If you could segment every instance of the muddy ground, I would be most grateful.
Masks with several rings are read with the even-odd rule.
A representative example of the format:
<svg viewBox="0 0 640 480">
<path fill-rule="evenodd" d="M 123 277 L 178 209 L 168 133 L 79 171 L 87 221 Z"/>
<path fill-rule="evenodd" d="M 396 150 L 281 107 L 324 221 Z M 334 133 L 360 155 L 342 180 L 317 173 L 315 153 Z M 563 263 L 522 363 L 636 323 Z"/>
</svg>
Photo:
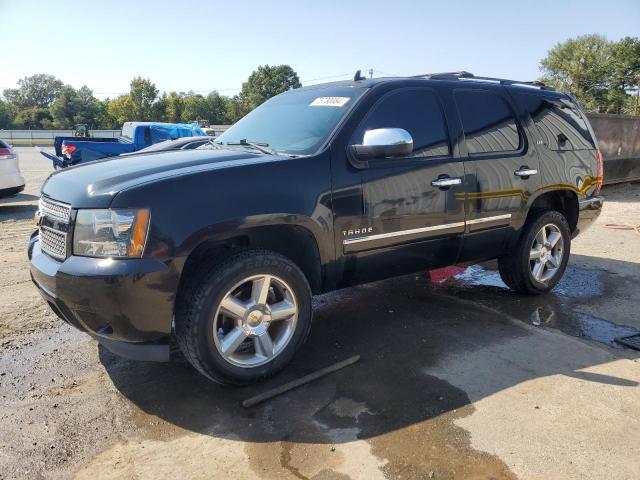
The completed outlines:
<svg viewBox="0 0 640 480">
<path fill-rule="evenodd" d="M 310 340 L 285 372 L 266 384 L 240 389 L 213 385 L 182 364 L 135 363 L 112 356 L 88 337 L 63 324 L 46 308 L 29 280 L 25 250 L 40 185 L 52 169 L 33 149 L 21 148 L 21 163 L 28 185 L 24 193 L 0 205 L 0 478 L 211 478 L 372 479 L 381 478 L 568 479 L 597 478 L 638 479 L 640 470 L 640 352 L 621 348 L 612 339 L 640 330 L 640 234 L 604 229 L 604 223 L 640 223 L 640 184 L 606 187 L 607 204 L 598 224 L 574 241 L 569 272 L 552 294 L 534 298 L 515 295 L 505 288 L 491 263 L 473 266 L 442 282 L 432 281 L 428 274 L 407 276 L 315 297 L 316 314 Z M 362 361 L 328 377 L 250 410 L 239 405 L 244 398 L 358 353 Z"/>
</svg>

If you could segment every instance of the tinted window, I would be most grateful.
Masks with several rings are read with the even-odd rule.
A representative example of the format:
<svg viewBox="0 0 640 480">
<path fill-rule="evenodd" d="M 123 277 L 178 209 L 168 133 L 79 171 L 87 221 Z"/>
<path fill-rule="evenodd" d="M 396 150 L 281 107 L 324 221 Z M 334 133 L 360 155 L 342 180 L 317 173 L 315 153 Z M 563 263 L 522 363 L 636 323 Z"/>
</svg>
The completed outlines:
<svg viewBox="0 0 640 480">
<path fill-rule="evenodd" d="M 4 141 L 0 139 L 0 148 L 8 148 L 8 146 Z"/>
<path fill-rule="evenodd" d="M 364 92 L 365 88 L 344 86 L 292 90 L 272 98 L 258 107 L 216 138 L 216 143 L 236 144 L 243 140 L 261 144 L 277 151 L 292 154 L 312 154 L 318 150 L 341 120 Z"/>
<path fill-rule="evenodd" d="M 377 103 L 363 124 L 359 128 L 352 143 L 361 144 L 365 131 L 380 128 L 402 128 L 408 131 L 413 138 L 414 148 L 411 157 L 428 157 L 449 155 L 450 151 L 447 132 L 442 111 L 435 93 L 429 90 L 403 90 L 389 94 Z"/>
<path fill-rule="evenodd" d="M 578 150 L 595 148 L 594 142 L 585 120 L 579 110 L 571 103 L 565 100 L 548 98 L 541 96 L 521 94 L 516 97 L 524 108 L 528 111 L 544 142 L 552 150 Z"/>
<path fill-rule="evenodd" d="M 491 92 L 481 91 L 456 91 L 455 96 L 456 104 L 462 121 L 467 149 L 470 154 L 494 153 L 517 150 L 520 146 L 520 138 L 513 114 L 506 101 L 500 96 Z"/>
</svg>

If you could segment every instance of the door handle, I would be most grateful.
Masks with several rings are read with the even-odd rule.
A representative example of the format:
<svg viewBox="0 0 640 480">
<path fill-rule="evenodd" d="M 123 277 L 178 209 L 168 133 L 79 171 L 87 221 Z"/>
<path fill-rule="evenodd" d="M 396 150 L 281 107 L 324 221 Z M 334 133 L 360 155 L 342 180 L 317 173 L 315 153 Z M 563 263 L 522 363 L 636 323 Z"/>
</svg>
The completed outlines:
<svg viewBox="0 0 640 480">
<path fill-rule="evenodd" d="M 535 175 L 539 172 L 535 169 L 531 169 L 527 167 L 521 167 L 521 168 L 515 171 L 514 174 L 520 177 L 527 178 L 530 176 Z"/>
<path fill-rule="evenodd" d="M 447 189 L 452 186 L 456 185 L 460 185 L 462 183 L 462 179 L 459 178 L 443 177 L 431 181 L 431 185 L 438 188 L 443 189 Z"/>
</svg>

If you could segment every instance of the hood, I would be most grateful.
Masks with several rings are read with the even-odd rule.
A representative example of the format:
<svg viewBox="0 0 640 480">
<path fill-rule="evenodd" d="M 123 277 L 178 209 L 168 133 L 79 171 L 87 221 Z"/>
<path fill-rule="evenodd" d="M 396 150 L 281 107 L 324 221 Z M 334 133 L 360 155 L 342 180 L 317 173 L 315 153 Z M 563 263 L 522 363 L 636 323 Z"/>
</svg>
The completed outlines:
<svg viewBox="0 0 640 480">
<path fill-rule="evenodd" d="M 42 193 L 50 198 L 69 204 L 74 208 L 107 208 L 115 196 L 123 190 L 142 184 L 170 177 L 176 177 L 225 168 L 284 160 L 289 158 L 236 150 L 190 150 L 188 151 L 172 151 L 123 157 L 115 157 L 72 167 L 52 174 L 43 185 Z"/>
</svg>

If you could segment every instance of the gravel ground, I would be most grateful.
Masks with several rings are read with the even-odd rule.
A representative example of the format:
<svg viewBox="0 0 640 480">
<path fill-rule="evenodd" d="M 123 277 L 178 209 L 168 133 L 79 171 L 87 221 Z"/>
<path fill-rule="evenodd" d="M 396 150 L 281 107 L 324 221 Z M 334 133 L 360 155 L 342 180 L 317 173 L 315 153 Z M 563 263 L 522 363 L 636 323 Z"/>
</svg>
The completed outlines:
<svg viewBox="0 0 640 480">
<path fill-rule="evenodd" d="M 111 355 L 87 336 L 61 323 L 45 306 L 29 279 L 26 246 L 40 186 L 51 166 L 32 149 L 20 148 L 21 164 L 28 184 L 24 193 L 0 205 L 0 478 L 306 478 L 310 479 L 441 478 L 596 478 L 637 479 L 640 468 L 640 365 L 637 352 L 618 347 L 612 338 L 640 330 L 638 283 L 640 279 L 640 234 L 603 228 L 606 223 L 640 223 L 640 184 L 606 187 L 607 204 L 598 224 L 575 240 L 568 275 L 551 294 L 534 298 L 515 295 L 504 288 L 492 262 L 472 267 L 441 283 L 431 282 L 428 275 L 407 276 L 345 290 L 314 298 L 316 313 L 310 341 L 286 371 L 266 384 L 234 390 L 211 384 L 184 365 L 129 362 Z M 340 372 L 252 409 L 242 409 L 240 401 L 254 394 L 357 353 L 363 360 Z"/>
</svg>

